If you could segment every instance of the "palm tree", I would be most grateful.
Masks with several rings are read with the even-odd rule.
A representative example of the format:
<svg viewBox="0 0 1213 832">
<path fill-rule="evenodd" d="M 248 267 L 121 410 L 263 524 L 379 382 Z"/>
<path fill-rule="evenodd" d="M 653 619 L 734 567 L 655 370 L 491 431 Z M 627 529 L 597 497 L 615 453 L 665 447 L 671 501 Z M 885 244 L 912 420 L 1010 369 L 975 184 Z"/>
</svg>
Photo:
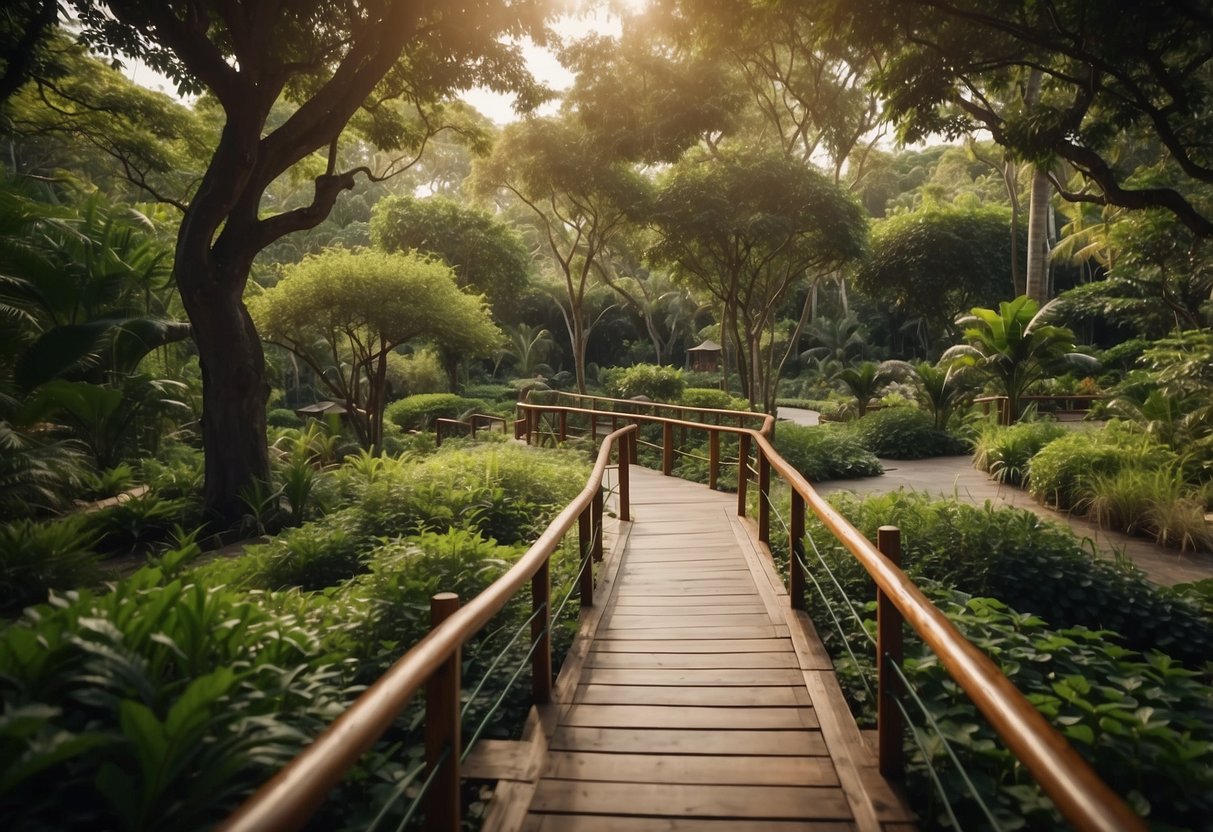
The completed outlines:
<svg viewBox="0 0 1213 832">
<path fill-rule="evenodd" d="M 891 383 L 897 380 L 902 362 L 881 362 L 866 361 L 843 369 L 834 374 L 834 379 L 842 384 L 856 399 L 856 416 L 861 419 L 866 413 L 871 399 Z"/>
<path fill-rule="evenodd" d="M 923 409 L 932 414 L 936 429 L 945 429 L 953 413 L 967 404 L 974 394 L 973 373 L 971 365 L 962 361 L 942 361 L 935 365 L 925 361 L 914 364 L 897 361 L 884 362 L 899 370 L 903 379 L 913 386 L 916 400 Z"/>
<path fill-rule="evenodd" d="M 969 363 L 985 374 L 1009 401 L 1005 417 L 1008 423 L 1016 422 L 1021 412 L 1021 399 L 1036 382 L 1068 368 L 1093 369 L 1099 365 L 1093 357 L 1075 352 L 1074 337 L 1072 330 L 1045 323 L 1053 303 L 1041 307 L 1027 295 L 999 304 L 999 309 L 972 308 L 970 315 L 957 320 L 964 329 L 963 336 L 969 343 L 953 346 L 942 355 L 941 361 Z"/>
<path fill-rule="evenodd" d="M 531 377 L 540 363 L 555 344 L 547 328 L 530 326 L 522 322 L 517 326 L 504 328 L 506 342 L 498 352 L 498 363 L 505 357 L 513 358 L 516 363 L 515 371 L 523 378 Z"/>
</svg>

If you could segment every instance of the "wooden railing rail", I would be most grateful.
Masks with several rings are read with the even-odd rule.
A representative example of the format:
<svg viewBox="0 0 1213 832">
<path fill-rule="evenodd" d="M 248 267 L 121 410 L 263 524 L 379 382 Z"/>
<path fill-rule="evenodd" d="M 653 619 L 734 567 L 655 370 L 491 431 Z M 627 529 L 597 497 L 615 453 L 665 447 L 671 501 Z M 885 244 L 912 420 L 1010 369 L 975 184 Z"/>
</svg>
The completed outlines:
<svg viewBox="0 0 1213 832">
<path fill-rule="evenodd" d="M 435 445 L 440 446 L 445 436 L 460 434 L 465 434 L 474 439 L 479 428 L 485 427 L 491 430 L 494 425 L 499 423 L 503 434 L 507 432 L 508 421 L 504 417 L 486 414 L 473 414 L 463 420 L 439 417 L 434 420 L 435 428 Z"/>
<path fill-rule="evenodd" d="M 731 423 L 737 427 L 748 427 L 770 433 L 775 419 L 771 414 L 724 409 L 701 408 L 670 403 L 601 397 L 564 391 L 548 390 L 539 391 L 531 390 L 524 401 L 530 401 L 532 396 L 551 397 L 557 400 L 551 404 L 561 404 L 561 400 L 573 402 L 569 406 L 577 408 L 636 415 L 666 416 L 676 419 L 686 415 L 698 415 L 702 417 L 701 421 L 719 425 Z"/>
<path fill-rule="evenodd" d="M 432 713 L 427 701 L 427 719 L 449 724 L 451 709 L 459 713 L 458 658 L 461 648 L 528 583 L 532 586 L 532 605 L 547 604 L 545 616 L 537 616 L 532 623 L 541 645 L 532 655 L 534 694 L 541 703 L 550 695 L 552 662 L 550 648 L 549 560 L 568 531 L 576 524 L 589 538 L 581 538 L 582 551 L 601 545 L 601 489 L 612 451 L 617 448 L 620 462 L 618 517 L 629 520 L 627 463 L 637 428 L 630 424 L 606 436 L 584 490 L 566 506 L 516 564 L 481 593 L 457 610 L 458 600 L 445 593 L 435 597 L 434 620 L 440 622 L 352 704 L 330 727 L 251 797 L 220 827 L 227 832 L 274 832 L 301 828 L 352 766 L 388 728 L 421 687 L 434 680 L 432 688 L 447 691 Z M 458 801 L 448 793 L 459 784 L 459 748 L 454 748 L 438 758 L 444 767 L 430 788 L 445 784 L 446 793 L 427 795 L 426 806 L 443 806 L 443 817 L 426 817 L 425 829 L 459 830 Z M 592 604 L 592 584 L 581 600 L 582 605 Z M 457 725 L 452 736 L 457 745 Z M 450 730 L 443 735 L 451 742 Z"/>
<path fill-rule="evenodd" d="M 859 561 L 875 583 L 886 620 L 877 627 L 885 634 L 877 665 L 883 664 L 887 655 L 899 660 L 900 644 L 893 632 L 900 624 L 890 615 L 894 609 L 938 656 L 947 671 L 1068 820 L 1081 830 L 1145 830 L 1145 824 L 999 669 L 993 661 L 969 641 L 899 567 L 900 541 L 889 531 L 883 541 L 887 556 L 843 517 L 774 448 L 765 431 L 635 414 L 611 414 L 598 411 L 598 415 L 616 415 L 634 424 L 650 423 L 663 425 L 663 470 L 668 476 L 676 427 L 739 436 L 737 515 L 746 515 L 746 487 L 750 472 L 750 447 L 757 453 L 756 471 L 759 490 L 759 540 L 769 542 L 769 476 L 773 470 L 793 491 L 789 550 L 800 551 L 803 534 L 803 509 L 806 504 L 831 533 Z M 878 703 L 878 713 L 885 713 L 886 725 L 877 733 L 886 745 L 880 753 L 882 771 L 899 768 L 901 733 L 890 730 L 891 703 Z M 528 440 L 534 435 L 543 412 L 553 412 L 565 434 L 569 415 L 588 413 L 585 409 L 521 403 L 518 408 L 525 414 Z M 790 587 L 804 586 L 795 557 L 790 557 Z M 890 686 L 881 686 L 879 697 L 887 697 Z M 792 592 L 791 603 L 798 603 L 799 594 Z"/>
</svg>

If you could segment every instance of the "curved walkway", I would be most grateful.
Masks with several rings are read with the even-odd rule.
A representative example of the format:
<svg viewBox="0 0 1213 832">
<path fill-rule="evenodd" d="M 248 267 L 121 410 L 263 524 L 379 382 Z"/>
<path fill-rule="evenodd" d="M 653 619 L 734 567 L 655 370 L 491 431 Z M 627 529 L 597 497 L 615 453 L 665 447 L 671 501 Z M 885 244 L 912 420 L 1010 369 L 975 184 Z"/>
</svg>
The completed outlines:
<svg viewBox="0 0 1213 832">
<path fill-rule="evenodd" d="M 1146 539 L 1100 528 L 1092 522 L 1042 506 L 1022 489 L 1001 485 L 973 467 L 970 455 L 910 461 L 880 460 L 885 468 L 884 476 L 813 483 L 816 490 L 823 495 L 839 491 L 851 491 L 858 494 L 879 494 L 905 489 L 952 497 L 977 505 L 989 502 L 995 507 L 1015 507 L 1029 510 L 1046 519 L 1068 524 L 1077 536 L 1093 540 L 1102 556 L 1112 558 L 1121 551 L 1155 583 L 1168 586 L 1213 577 L 1213 552 L 1185 552 L 1159 546 Z"/>
</svg>

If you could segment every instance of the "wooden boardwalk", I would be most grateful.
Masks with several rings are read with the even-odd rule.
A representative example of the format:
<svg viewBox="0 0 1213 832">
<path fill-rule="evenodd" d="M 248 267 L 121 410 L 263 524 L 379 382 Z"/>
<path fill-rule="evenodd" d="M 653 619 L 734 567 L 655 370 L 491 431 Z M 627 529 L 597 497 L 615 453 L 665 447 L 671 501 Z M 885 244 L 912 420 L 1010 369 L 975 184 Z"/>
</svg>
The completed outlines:
<svg viewBox="0 0 1213 832">
<path fill-rule="evenodd" d="M 827 656 L 805 615 L 790 610 L 784 587 L 745 524 L 735 517 L 735 496 L 632 467 L 633 524 L 624 524 L 616 550 L 604 565 L 595 612 L 586 616 L 557 684 L 554 704 L 540 711 L 532 727 L 530 760 L 515 782 L 501 784 L 487 827 L 500 829 L 555 830 L 909 830 L 908 813 L 875 769 L 875 761 L 848 711 Z"/>
</svg>

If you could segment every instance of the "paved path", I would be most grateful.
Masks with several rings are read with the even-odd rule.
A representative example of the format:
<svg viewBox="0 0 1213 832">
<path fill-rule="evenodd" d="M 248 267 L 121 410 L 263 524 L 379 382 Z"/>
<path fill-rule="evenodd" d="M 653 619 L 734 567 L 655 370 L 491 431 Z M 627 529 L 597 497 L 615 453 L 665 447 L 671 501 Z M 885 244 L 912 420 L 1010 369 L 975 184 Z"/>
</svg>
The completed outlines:
<svg viewBox="0 0 1213 832">
<path fill-rule="evenodd" d="M 846 490 L 861 494 L 879 494 L 903 489 L 921 491 L 955 498 L 979 505 L 989 502 L 996 507 L 1010 506 L 1029 510 L 1046 519 L 1067 523 L 1079 537 L 1092 538 L 1103 556 L 1114 557 L 1113 551 L 1122 551 L 1155 583 L 1170 585 L 1213 577 L 1213 552 L 1180 553 L 1174 549 L 1157 546 L 1146 539 L 1102 529 L 1089 521 L 1044 507 L 1019 488 L 1001 485 L 973 467 L 970 456 L 956 456 L 914 461 L 882 460 L 886 473 L 878 477 L 824 482 L 813 486 L 822 494 Z"/>
</svg>

